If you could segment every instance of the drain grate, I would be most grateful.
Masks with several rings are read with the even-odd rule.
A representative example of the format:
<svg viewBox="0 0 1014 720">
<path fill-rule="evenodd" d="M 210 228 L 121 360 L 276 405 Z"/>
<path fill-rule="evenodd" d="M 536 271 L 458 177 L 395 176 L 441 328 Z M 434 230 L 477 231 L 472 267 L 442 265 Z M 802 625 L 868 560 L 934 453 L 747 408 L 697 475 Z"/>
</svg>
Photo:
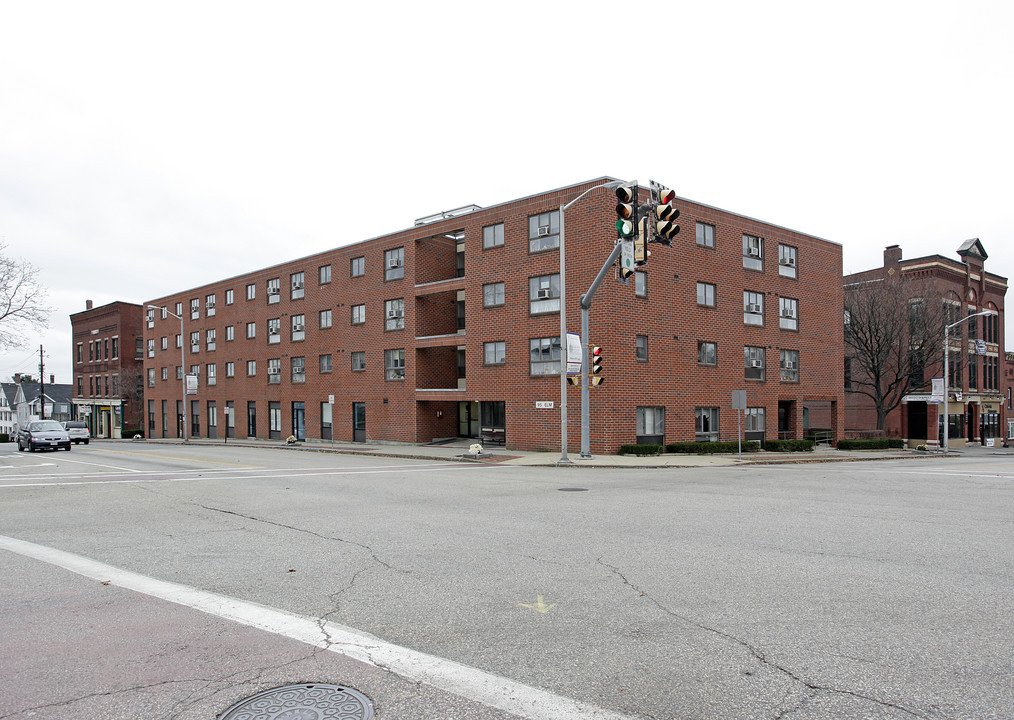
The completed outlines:
<svg viewBox="0 0 1014 720">
<path fill-rule="evenodd" d="M 373 720 L 374 712 L 372 702 L 364 695 L 355 690 L 335 685 L 314 683 L 284 686 L 265 691 L 244 700 L 231 707 L 221 716 L 219 720 Z"/>
<path fill-rule="evenodd" d="M 564 487 L 562 488 L 558 488 L 558 491 L 563 492 L 585 492 L 589 490 L 587 488 L 575 487 Z"/>
</svg>

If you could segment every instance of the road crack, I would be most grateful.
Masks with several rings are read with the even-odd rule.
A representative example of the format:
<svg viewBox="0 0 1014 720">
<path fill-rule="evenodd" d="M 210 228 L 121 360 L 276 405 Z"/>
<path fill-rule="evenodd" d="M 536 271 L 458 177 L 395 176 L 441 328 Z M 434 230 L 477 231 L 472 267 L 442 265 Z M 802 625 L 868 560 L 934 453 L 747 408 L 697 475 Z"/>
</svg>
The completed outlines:
<svg viewBox="0 0 1014 720">
<path fill-rule="evenodd" d="M 595 562 L 613 573 L 627 587 L 636 592 L 661 611 L 669 616 L 707 633 L 712 634 L 742 648 L 755 660 L 763 666 L 788 678 L 808 690 L 812 695 L 804 699 L 791 708 L 778 711 L 773 720 L 780 720 L 810 702 L 817 693 L 844 695 L 872 703 L 882 707 L 902 712 L 922 720 L 930 720 L 929 716 L 925 715 L 905 706 L 858 692 L 820 684 L 805 679 L 787 667 L 779 664 L 766 656 L 761 649 L 730 633 L 702 623 L 665 605 L 627 578 L 618 567 L 608 564 L 600 556 Z"/>
</svg>

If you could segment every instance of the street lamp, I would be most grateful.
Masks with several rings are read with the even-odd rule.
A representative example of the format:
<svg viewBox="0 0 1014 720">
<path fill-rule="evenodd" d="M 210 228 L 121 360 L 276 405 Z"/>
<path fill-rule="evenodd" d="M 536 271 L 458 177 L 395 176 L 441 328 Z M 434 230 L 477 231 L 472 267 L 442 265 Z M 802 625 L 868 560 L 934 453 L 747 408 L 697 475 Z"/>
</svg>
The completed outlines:
<svg viewBox="0 0 1014 720">
<path fill-rule="evenodd" d="M 996 314 L 992 311 L 983 311 L 968 316 L 951 324 L 945 326 L 944 349 L 944 397 L 943 430 L 943 452 L 949 452 L 949 396 L 950 392 L 949 387 L 949 329 L 976 317 Z M 960 378 L 959 383 L 960 388 Z"/>
<path fill-rule="evenodd" d="M 560 230 L 559 235 L 560 289 L 561 304 L 560 311 L 561 371 L 560 373 L 561 411 L 561 457 L 557 465 L 567 465 L 571 463 L 567 453 L 568 440 L 567 393 L 567 364 L 568 360 L 567 345 L 566 296 L 565 241 L 565 211 L 591 191 L 602 188 L 614 189 L 624 185 L 636 184 L 636 182 L 611 181 L 587 189 L 568 203 L 562 204 L 559 209 Z"/>
<path fill-rule="evenodd" d="M 184 443 L 188 443 L 187 416 L 187 410 L 186 405 L 187 401 L 186 384 L 185 343 L 183 317 L 167 309 L 167 307 L 153 305 L 149 304 L 147 308 L 160 310 L 164 313 L 179 319 L 180 323 L 181 374 L 182 392 L 182 415 L 183 435 Z"/>
</svg>

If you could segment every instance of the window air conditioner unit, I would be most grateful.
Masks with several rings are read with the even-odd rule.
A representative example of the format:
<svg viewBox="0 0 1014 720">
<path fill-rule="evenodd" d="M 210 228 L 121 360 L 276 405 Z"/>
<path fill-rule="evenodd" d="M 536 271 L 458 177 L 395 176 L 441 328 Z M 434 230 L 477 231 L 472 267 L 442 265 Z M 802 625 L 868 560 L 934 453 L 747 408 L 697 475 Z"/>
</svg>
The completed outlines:
<svg viewBox="0 0 1014 720">
<path fill-rule="evenodd" d="M 277 288 L 269 288 L 267 292 L 269 296 L 270 295 L 278 295 L 281 291 Z"/>
<path fill-rule="evenodd" d="M 390 258 L 388 265 L 389 268 L 398 268 L 402 266 L 402 261 L 398 258 Z"/>
<path fill-rule="evenodd" d="M 292 283 L 292 289 L 296 290 L 303 289 L 303 283 L 301 282 L 297 281 Z"/>
<path fill-rule="evenodd" d="M 280 369 L 276 368 L 269 368 L 268 370 L 268 374 L 271 375 L 275 375 L 280 374 Z"/>
<path fill-rule="evenodd" d="M 402 313 L 400 311 L 396 310 L 390 310 L 388 313 L 388 318 L 392 319 L 396 319 L 402 317 Z"/>
<path fill-rule="evenodd" d="M 785 364 L 785 369 L 790 370 L 795 370 L 796 368 L 796 363 L 793 361 L 787 361 Z"/>
<path fill-rule="evenodd" d="M 548 288 L 542 288 L 537 290 L 536 297 L 539 299 L 546 299 L 550 298 L 551 294 L 551 290 Z"/>
<path fill-rule="evenodd" d="M 783 264 L 790 267 L 794 267 L 796 263 L 795 258 L 791 257 L 788 257 L 784 259 Z"/>
<path fill-rule="evenodd" d="M 758 314 L 762 312 L 760 304 L 754 304 L 752 303 L 747 305 L 747 311 L 750 313 Z"/>
<path fill-rule="evenodd" d="M 550 227 L 546 226 L 538 227 L 538 237 L 547 236 L 550 234 Z"/>
<path fill-rule="evenodd" d="M 763 367 L 762 361 L 754 359 L 755 360 L 751 360 L 749 366 L 752 368 L 759 368 Z"/>
<path fill-rule="evenodd" d="M 755 257 L 760 258 L 760 248 L 750 247 L 747 251 L 747 255 L 751 257 Z"/>
<path fill-rule="evenodd" d="M 791 318 L 793 317 L 792 312 L 790 309 L 784 308 L 781 312 L 781 317 L 786 318 Z"/>
<path fill-rule="evenodd" d="M 304 369 L 300 368 L 294 368 L 293 370 L 293 374 L 296 375 L 300 375 L 304 374 Z"/>
</svg>

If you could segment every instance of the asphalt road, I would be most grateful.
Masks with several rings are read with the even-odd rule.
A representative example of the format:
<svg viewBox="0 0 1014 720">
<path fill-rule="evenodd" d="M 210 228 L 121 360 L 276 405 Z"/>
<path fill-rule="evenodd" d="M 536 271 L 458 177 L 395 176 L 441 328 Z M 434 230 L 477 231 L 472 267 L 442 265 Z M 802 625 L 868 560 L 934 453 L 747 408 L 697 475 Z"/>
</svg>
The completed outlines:
<svg viewBox="0 0 1014 720">
<path fill-rule="evenodd" d="M 1010 456 L 759 467 L 629 470 L 508 467 L 345 456 L 268 449 L 96 442 L 69 452 L 17 453 L 13 445 L 0 447 L 0 720 L 31 718 L 216 718 L 234 703 L 268 688 L 298 682 L 332 683 L 355 688 L 373 700 L 378 719 L 577 720 L 785 718 L 1010 718 L 1014 707 L 1012 672 L 1014 461 Z"/>
</svg>

